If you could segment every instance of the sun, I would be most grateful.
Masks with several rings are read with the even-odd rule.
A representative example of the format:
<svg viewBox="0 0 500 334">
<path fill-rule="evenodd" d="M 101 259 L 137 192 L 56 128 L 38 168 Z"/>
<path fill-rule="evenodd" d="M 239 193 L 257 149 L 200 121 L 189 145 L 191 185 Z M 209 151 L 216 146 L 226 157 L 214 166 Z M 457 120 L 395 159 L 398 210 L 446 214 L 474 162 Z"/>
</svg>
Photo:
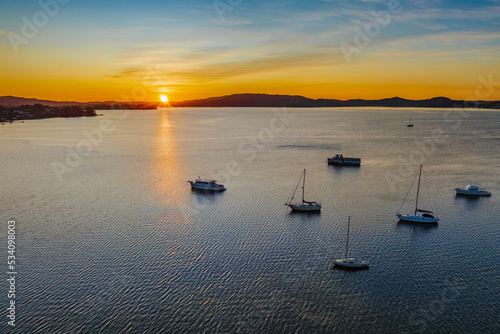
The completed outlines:
<svg viewBox="0 0 500 334">
<path fill-rule="evenodd" d="M 163 94 L 159 96 L 161 97 L 160 98 L 161 102 L 166 103 L 169 101 L 167 96 Z"/>
</svg>

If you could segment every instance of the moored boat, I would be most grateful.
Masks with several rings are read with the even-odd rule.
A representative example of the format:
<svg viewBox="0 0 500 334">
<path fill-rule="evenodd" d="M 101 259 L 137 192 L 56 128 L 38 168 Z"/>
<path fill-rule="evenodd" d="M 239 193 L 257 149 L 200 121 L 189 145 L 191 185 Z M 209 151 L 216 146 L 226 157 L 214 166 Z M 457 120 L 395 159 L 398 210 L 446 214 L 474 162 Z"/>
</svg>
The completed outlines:
<svg viewBox="0 0 500 334">
<path fill-rule="evenodd" d="M 298 203 L 294 204 L 288 203 L 287 205 L 294 211 L 320 211 L 321 209 L 321 204 L 317 202 L 313 202 L 303 201 L 302 203 Z"/>
<path fill-rule="evenodd" d="M 413 215 L 409 214 L 404 215 L 400 213 L 396 214 L 398 218 L 402 221 L 408 222 L 421 223 L 425 224 L 429 223 L 433 224 L 438 222 L 441 219 L 437 216 L 436 216 L 430 211 L 417 210 Z"/>
<path fill-rule="evenodd" d="M 333 157 L 328 159 L 328 163 L 330 164 L 337 165 L 356 166 L 360 166 L 361 162 L 361 158 L 355 158 L 345 157 L 344 158 L 342 154 L 337 154 Z"/>
<path fill-rule="evenodd" d="M 348 219 L 346 246 L 345 254 L 343 258 L 337 258 L 333 260 L 334 265 L 340 267 L 348 268 L 351 269 L 355 269 L 368 268 L 369 266 L 369 261 L 353 257 L 348 257 L 348 250 L 349 234 L 350 220 L 350 216 Z"/>
<path fill-rule="evenodd" d="M 319 212 L 321 209 L 321 205 L 319 202 L 311 201 L 305 201 L 304 197 L 305 187 L 305 179 L 306 169 L 304 169 L 302 176 L 301 174 L 301 179 L 297 185 L 293 194 L 291 198 L 285 205 L 289 206 L 293 211 L 308 211 Z M 299 203 L 292 203 L 293 200 L 296 192 L 301 180 L 302 180 L 303 185 L 302 186 L 302 201 Z"/>
<path fill-rule="evenodd" d="M 413 124 L 410 116 L 409 123 L 408 122 L 407 127 L 413 127 Z"/>
<path fill-rule="evenodd" d="M 484 188 L 473 185 L 467 185 L 467 187 L 465 188 L 455 188 L 456 194 L 457 195 L 476 196 L 491 196 L 491 192 L 485 190 Z"/>
<path fill-rule="evenodd" d="M 396 213 L 397 217 L 402 221 L 417 223 L 428 224 L 432 224 L 436 223 L 441 219 L 436 215 L 434 215 L 432 211 L 424 210 L 418 208 L 418 202 L 420 189 L 420 185 L 422 169 L 422 165 L 420 165 L 417 193 L 414 214 L 406 214 Z M 404 203 L 404 199 L 401 206 L 401 208 Z M 411 190 L 411 185 L 410 188 Z"/>
<path fill-rule="evenodd" d="M 223 184 L 218 184 L 217 185 L 216 180 L 206 180 L 199 178 L 194 181 L 188 181 L 193 189 L 203 190 L 212 191 L 225 191 L 226 189 Z"/>
</svg>

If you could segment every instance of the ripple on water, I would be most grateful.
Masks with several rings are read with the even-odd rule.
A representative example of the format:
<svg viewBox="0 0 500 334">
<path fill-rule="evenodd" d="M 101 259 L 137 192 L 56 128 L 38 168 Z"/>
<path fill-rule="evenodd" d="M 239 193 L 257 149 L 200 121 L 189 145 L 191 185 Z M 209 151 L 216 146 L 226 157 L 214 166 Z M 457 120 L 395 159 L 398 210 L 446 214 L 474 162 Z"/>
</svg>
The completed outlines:
<svg viewBox="0 0 500 334">
<path fill-rule="evenodd" d="M 46 120 L 14 140 L 1 133 L 4 177 L 0 179 L 0 185 L 9 195 L 3 204 L 9 215 L 18 221 L 19 255 L 19 320 L 25 333 L 161 333 L 266 333 L 317 333 L 464 332 L 495 332 L 499 289 L 499 251 L 498 196 L 475 200 L 454 197 L 453 189 L 466 183 L 482 183 L 498 194 L 498 157 L 490 154 L 496 129 L 475 116 L 468 124 L 471 136 L 483 132 L 483 139 L 457 140 L 469 134 L 448 131 L 449 141 L 427 159 L 420 200 L 442 217 L 438 226 L 429 227 L 398 223 L 395 214 L 411 182 L 411 177 L 397 178 L 392 188 L 386 174 L 398 176 L 400 159 L 413 150 L 415 139 L 442 125 L 442 114 L 414 109 L 414 119 L 423 118 L 427 128 L 407 134 L 400 124 L 408 115 L 402 110 L 371 111 L 358 109 L 320 109 L 294 111 L 294 122 L 253 156 L 240 153 L 238 146 L 269 123 L 268 114 L 260 110 L 222 110 L 212 116 L 195 109 L 168 115 L 151 111 L 132 112 L 133 117 L 120 123 L 120 130 L 110 136 L 61 182 L 55 178 L 50 163 L 64 160 L 67 151 L 56 142 L 32 141 L 62 122 Z M 306 197 L 323 202 L 321 214 L 291 214 L 285 205 L 303 169 L 307 168 Z M 371 269 L 357 273 L 331 269 L 331 259 L 345 252 L 346 220 L 351 215 L 350 254 L 370 259 Z M 229 189 L 221 194 L 193 193 L 186 181 L 199 175 L 209 177 L 213 171 Z M 326 164 L 326 158 L 338 152 L 363 158 L 363 165 L 356 169 L 334 168 Z M 57 135 L 69 142 L 79 141 L 78 131 L 63 131 Z M 229 161 L 239 162 L 239 173 L 223 177 Z M 92 128 L 92 121 L 78 120 L 79 128 Z M 414 195 L 412 191 L 404 209 L 412 210 Z M 490 112 L 488 123 L 500 116 Z M 432 309 L 436 317 L 422 317 Z M 471 161 L 487 161 L 481 165 L 471 165 Z"/>
</svg>

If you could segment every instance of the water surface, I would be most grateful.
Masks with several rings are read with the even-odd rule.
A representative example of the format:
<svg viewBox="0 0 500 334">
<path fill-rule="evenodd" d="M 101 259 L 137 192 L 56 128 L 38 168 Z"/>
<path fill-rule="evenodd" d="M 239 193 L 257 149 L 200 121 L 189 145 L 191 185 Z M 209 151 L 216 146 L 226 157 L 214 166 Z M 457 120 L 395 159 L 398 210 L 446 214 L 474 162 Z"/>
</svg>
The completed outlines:
<svg viewBox="0 0 500 334">
<path fill-rule="evenodd" d="M 469 110 L 463 115 L 440 109 L 344 108 L 293 109 L 251 108 L 184 108 L 156 111 L 103 111 L 105 117 L 37 120 L 0 126 L 2 208 L 0 212 L 2 249 L 6 249 L 7 220 L 14 218 L 17 223 L 18 288 L 16 333 L 334 333 L 499 333 L 499 277 L 500 111 Z M 400 223 L 394 214 L 400 207 L 421 161 L 424 165 L 421 190 L 420 207 L 434 211 L 442 218 L 438 225 L 430 227 Z M 306 199 L 321 201 L 323 208 L 321 214 L 291 214 L 284 203 L 290 198 L 303 170 L 307 168 Z M 331 269 L 331 259 L 344 253 L 347 216 L 351 219 L 350 254 L 371 260 L 370 270 L 351 272 Z M 217 177 L 229 190 L 219 194 L 192 192 L 187 181 L 199 177 Z M 478 183 L 494 193 L 490 198 L 469 199 L 455 196 L 453 188 Z M 362 158 L 361 168 L 340 168 L 327 165 L 326 160 L 336 153 Z M 412 189 L 401 209 L 405 212 L 413 211 L 416 188 Z M 114 130 L 103 133 L 99 122 L 110 121 Z M 54 165 L 68 167 L 58 178 Z M 415 128 L 405 127 L 411 115 Z M 84 135 L 93 132 L 93 143 Z"/>
</svg>

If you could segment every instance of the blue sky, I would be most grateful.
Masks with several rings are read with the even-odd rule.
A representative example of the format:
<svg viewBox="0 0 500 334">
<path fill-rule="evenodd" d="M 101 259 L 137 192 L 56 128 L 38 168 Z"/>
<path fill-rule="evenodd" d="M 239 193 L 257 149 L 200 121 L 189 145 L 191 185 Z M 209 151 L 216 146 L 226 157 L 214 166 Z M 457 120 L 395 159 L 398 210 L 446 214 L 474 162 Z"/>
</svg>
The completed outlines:
<svg viewBox="0 0 500 334">
<path fill-rule="evenodd" d="M 147 87 L 151 94 L 166 92 L 172 94 L 176 100 L 242 92 L 290 93 L 316 97 L 348 98 L 358 94 L 362 97 L 372 97 L 374 90 L 383 97 L 404 94 L 408 97 L 423 97 L 442 86 L 442 96 L 458 91 L 456 99 L 473 90 L 478 76 L 492 74 L 499 76 L 500 22 L 500 2 L 495 0 L 469 1 L 407 1 L 401 0 L 402 11 L 390 16 L 390 23 L 369 39 L 369 43 L 347 60 L 340 45 L 354 45 L 357 28 L 362 30 L 373 21 L 373 12 L 387 11 L 389 5 L 397 0 L 267 1 L 251 0 L 121 1 L 70 0 L 59 8 L 59 12 L 15 53 L 8 38 L 9 32 L 21 35 L 24 17 L 29 19 L 41 9 L 38 1 L 4 1 L 0 5 L 0 49 L 3 61 L 0 69 L 14 84 L 0 83 L 0 95 L 36 95 L 47 98 L 78 98 L 78 92 L 85 92 L 85 98 L 94 97 L 116 99 L 121 91 L 142 83 L 154 67 L 158 83 Z M 61 85 L 65 80 L 75 84 L 75 91 L 62 92 Z M 37 90 L 34 85 L 47 81 L 43 89 Z M 101 84 L 109 88 L 104 94 Z"/>
</svg>

